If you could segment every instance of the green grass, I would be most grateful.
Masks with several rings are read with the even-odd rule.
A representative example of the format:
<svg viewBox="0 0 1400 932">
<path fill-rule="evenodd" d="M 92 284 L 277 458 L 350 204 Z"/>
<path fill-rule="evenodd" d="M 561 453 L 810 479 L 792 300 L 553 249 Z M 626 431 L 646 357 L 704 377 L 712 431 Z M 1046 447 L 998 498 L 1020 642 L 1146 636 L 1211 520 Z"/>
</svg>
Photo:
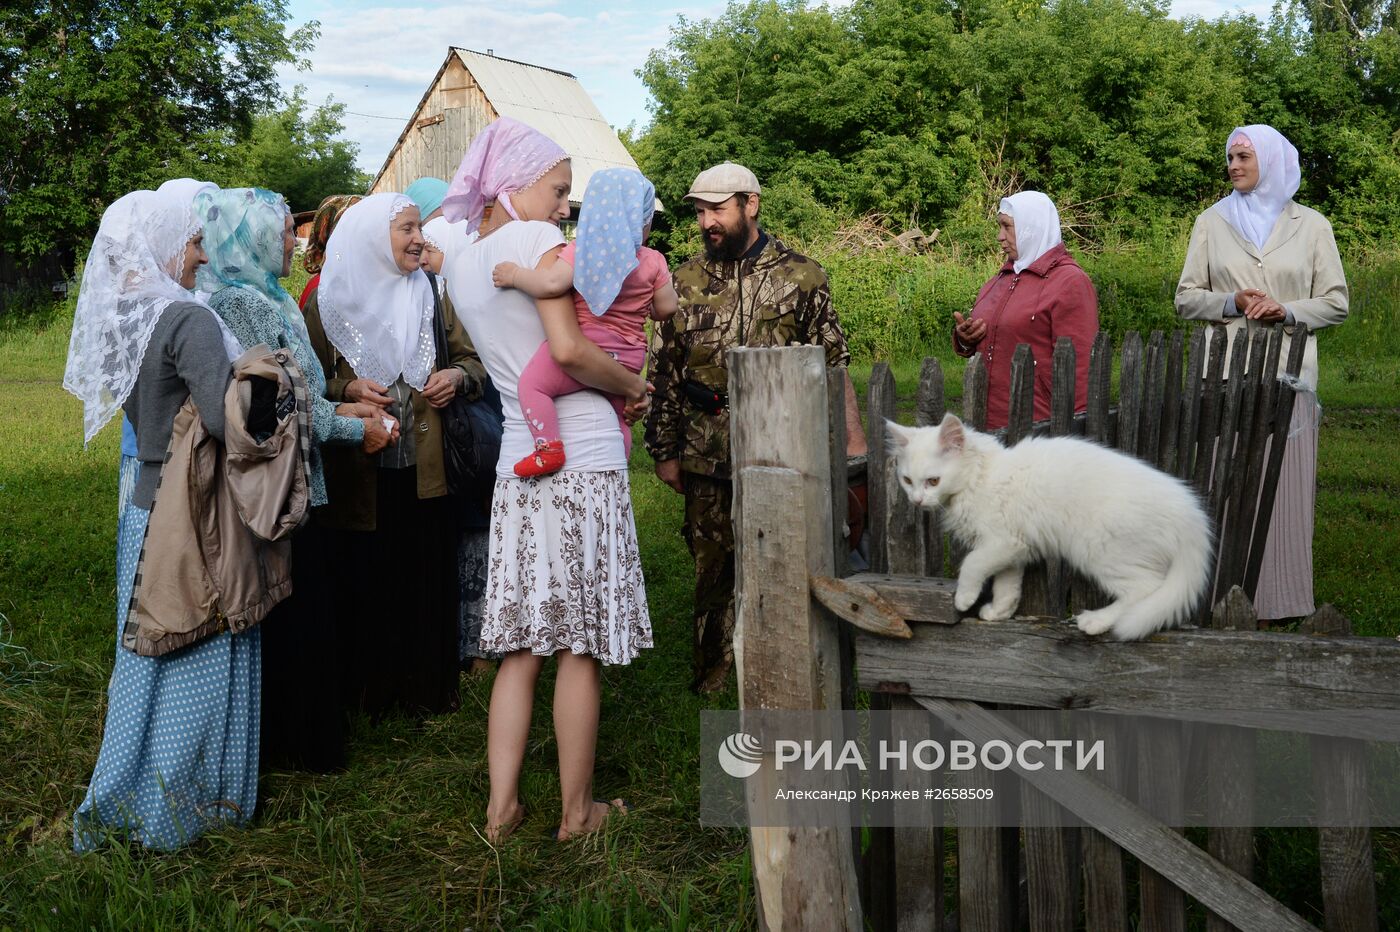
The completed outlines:
<svg viewBox="0 0 1400 932">
<path fill-rule="evenodd" d="M 70 816 L 96 760 L 112 658 L 117 431 L 109 428 L 84 452 L 79 405 L 59 387 L 70 325 L 62 311 L 0 330 L 0 611 L 9 621 L 1 635 L 28 652 L 0 649 L 0 912 L 0 929 L 297 928 L 715 929 L 752 927 L 755 921 L 745 836 L 738 832 L 697 826 L 699 711 L 734 706 L 733 692 L 703 702 L 689 694 L 691 563 L 680 535 L 680 499 L 654 480 L 644 452 L 633 458 L 633 489 L 657 647 L 628 668 L 606 670 L 597 774 L 598 794 L 627 796 L 635 811 L 596 838 L 561 847 L 543 837 L 559 808 L 547 676 L 542 684 L 522 788 L 531 813 L 517 836 L 495 852 L 480 837 L 487 783 L 484 744 L 489 679 L 465 680 L 460 711 L 422 724 L 357 724 L 348 772 L 332 776 L 270 774 L 252 828 L 217 832 L 178 854 L 160 856 L 118 846 L 84 858 L 70 853 Z M 1393 278 L 1374 283 L 1389 303 L 1358 295 L 1353 319 L 1321 341 L 1323 424 L 1315 554 L 1318 600 L 1337 603 L 1366 635 L 1400 635 L 1400 481 L 1396 467 L 1400 417 L 1399 351 L 1400 284 Z M 1265 844 L 1282 852 L 1261 869 L 1261 876 L 1295 885 L 1298 908 L 1317 913 L 1315 840 Z M 1378 833 L 1383 898 L 1400 901 L 1395 833 Z M 939 339 L 928 341 L 944 361 L 949 404 L 958 404 L 962 364 Z M 905 353 L 894 365 L 907 420 L 919 364 Z M 869 375 L 868 362 L 854 371 L 862 393 Z"/>
</svg>

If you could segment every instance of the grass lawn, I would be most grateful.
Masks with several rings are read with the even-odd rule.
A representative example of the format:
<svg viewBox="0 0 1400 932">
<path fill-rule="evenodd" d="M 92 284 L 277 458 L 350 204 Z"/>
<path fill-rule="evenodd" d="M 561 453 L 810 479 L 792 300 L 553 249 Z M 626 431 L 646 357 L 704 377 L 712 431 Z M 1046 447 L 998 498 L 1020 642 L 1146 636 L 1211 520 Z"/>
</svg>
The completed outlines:
<svg viewBox="0 0 1400 932">
<path fill-rule="evenodd" d="M 628 668 L 606 670 L 597 774 L 599 797 L 626 796 L 634 811 L 598 837 L 560 846 L 544 835 L 557 821 L 558 800 L 546 674 L 522 790 L 531 812 L 519 833 L 496 851 L 481 838 L 487 778 L 484 744 L 489 678 L 464 681 L 461 710 L 426 723 L 358 724 L 347 773 L 330 776 L 269 774 L 252 828 L 215 833 L 173 856 L 117 848 L 80 858 L 70 853 L 70 817 L 95 762 L 114 647 L 114 540 L 118 431 L 110 427 L 84 452 L 79 404 L 59 387 L 69 331 L 62 317 L 0 332 L 0 614 L 0 929 L 298 928 L 715 929 L 751 927 L 755 921 L 745 836 L 697 825 L 699 713 L 704 707 L 733 708 L 733 692 L 702 701 L 689 694 L 691 564 L 680 535 L 680 499 L 653 479 L 644 451 L 633 459 L 633 487 L 657 647 Z M 1318 600 L 1337 604 L 1364 634 L 1400 635 L 1400 478 L 1397 474 L 1400 398 L 1397 307 L 1348 324 L 1322 341 L 1323 407 L 1316 550 Z M 1301 839 L 1270 878 L 1296 890 L 1293 906 L 1319 922 L 1314 834 L 1271 834 Z M 1395 835 L 1381 833 L 1382 901 L 1400 901 Z M 918 363 L 897 364 L 898 385 L 913 395 Z M 960 368 L 948 359 L 949 402 L 956 405 Z M 854 373 L 862 392 L 870 367 Z"/>
</svg>

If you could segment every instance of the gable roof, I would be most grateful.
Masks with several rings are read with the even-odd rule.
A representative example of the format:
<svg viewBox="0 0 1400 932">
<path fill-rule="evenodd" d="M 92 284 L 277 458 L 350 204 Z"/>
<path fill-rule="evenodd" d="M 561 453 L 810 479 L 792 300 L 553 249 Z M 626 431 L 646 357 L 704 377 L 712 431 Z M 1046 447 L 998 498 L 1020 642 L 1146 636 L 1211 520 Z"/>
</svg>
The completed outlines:
<svg viewBox="0 0 1400 932">
<path fill-rule="evenodd" d="M 637 164 L 576 77 L 569 73 L 459 47 L 450 47 L 448 56 L 430 84 L 416 111 L 388 156 L 376 179 L 384 174 L 421 114 L 430 94 L 454 56 L 458 57 L 498 115 L 511 117 L 538 130 L 551 138 L 569 153 L 573 169 L 573 189 L 570 199 L 573 204 L 579 204 L 593 174 L 606 168 L 620 167 L 638 170 Z"/>
</svg>

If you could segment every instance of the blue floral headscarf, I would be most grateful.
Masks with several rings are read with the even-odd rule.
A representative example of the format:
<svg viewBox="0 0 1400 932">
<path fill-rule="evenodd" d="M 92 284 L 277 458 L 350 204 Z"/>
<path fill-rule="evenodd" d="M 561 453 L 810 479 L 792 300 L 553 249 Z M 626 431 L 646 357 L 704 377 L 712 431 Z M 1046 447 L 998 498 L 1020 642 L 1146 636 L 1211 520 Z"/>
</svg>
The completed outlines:
<svg viewBox="0 0 1400 932">
<path fill-rule="evenodd" d="M 296 302 L 280 283 L 283 261 L 283 236 L 289 208 L 282 195 L 260 188 L 233 188 L 201 192 L 195 199 L 195 212 L 204 224 L 204 247 L 210 261 L 198 272 L 198 288 L 213 294 L 230 286 L 254 291 L 279 310 L 293 352 L 309 346 L 309 335 Z"/>
<path fill-rule="evenodd" d="M 643 229 L 651 221 L 655 206 L 655 188 L 639 171 L 612 167 L 595 173 L 589 181 L 582 204 L 576 240 L 574 268 L 574 288 L 584 298 L 595 317 L 604 314 L 616 299 L 626 278 L 639 264 L 637 253 L 643 242 Z"/>
</svg>

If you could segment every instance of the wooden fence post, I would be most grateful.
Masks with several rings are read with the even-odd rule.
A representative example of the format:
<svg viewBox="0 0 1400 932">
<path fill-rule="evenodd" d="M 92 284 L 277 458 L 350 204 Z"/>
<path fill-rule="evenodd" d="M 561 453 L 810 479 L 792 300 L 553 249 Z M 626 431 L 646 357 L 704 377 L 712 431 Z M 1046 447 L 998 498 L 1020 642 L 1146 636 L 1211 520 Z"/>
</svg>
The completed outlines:
<svg viewBox="0 0 1400 932">
<path fill-rule="evenodd" d="M 827 373 L 823 348 L 808 346 L 776 349 L 740 348 L 729 353 L 729 375 L 736 553 L 736 612 L 735 653 L 742 709 L 841 709 L 840 651 L 835 619 L 810 598 L 808 579 L 813 575 L 830 576 L 834 573 L 832 496 Z M 753 827 L 751 837 L 760 920 L 766 929 L 862 928 L 850 833 L 840 829 Z M 750 815 L 768 800 L 750 796 Z"/>
</svg>

